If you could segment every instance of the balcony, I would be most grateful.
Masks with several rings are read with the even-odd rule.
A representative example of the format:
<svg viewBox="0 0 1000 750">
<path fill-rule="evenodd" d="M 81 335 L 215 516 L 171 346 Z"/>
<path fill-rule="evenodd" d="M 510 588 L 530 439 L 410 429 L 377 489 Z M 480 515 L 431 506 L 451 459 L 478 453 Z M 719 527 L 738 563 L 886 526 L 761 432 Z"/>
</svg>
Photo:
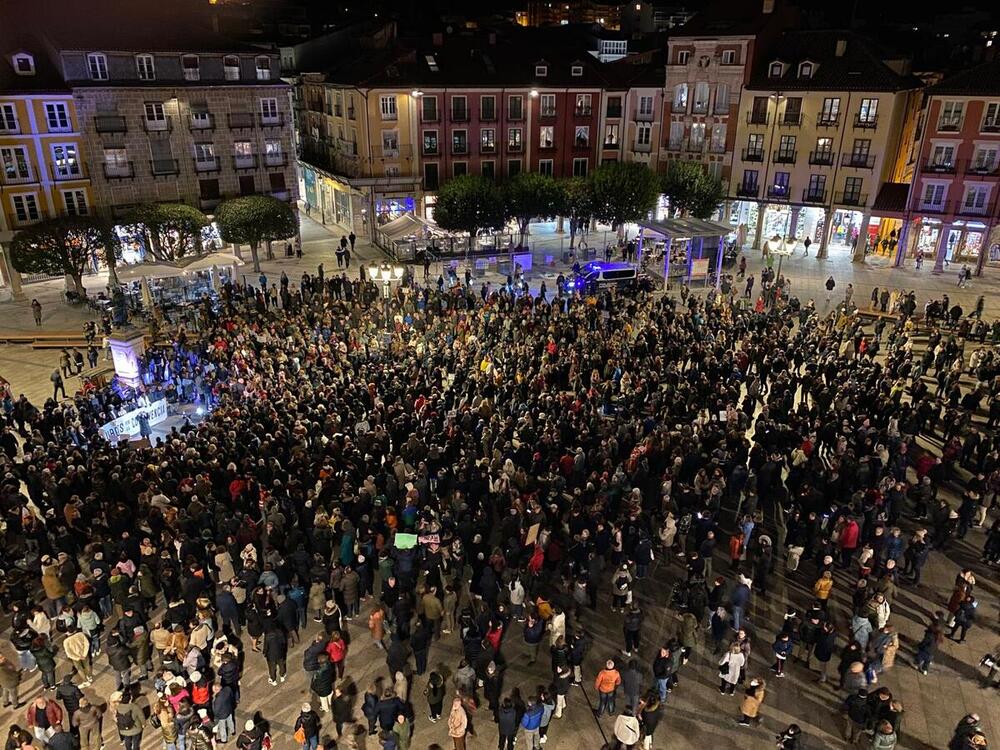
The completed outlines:
<svg viewBox="0 0 1000 750">
<path fill-rule="evenodd" d="M 827 190 L 812 190 L 808 189 L 803 190 L 802 197 L 802 202 L 809 204 L 822 204 L 826 202 Z"/>
<path fill-rule="evenodd" d="M 192 115 L 189 119 L 188 125 L 190 131 L 195 132 L 213 131 L 215 128 L 215 120 L 214 115 L 207 113 L 199 113 L 196 115 Z"/>
<path fill-rule="evenodd" d="M 986 217 L 992 215 L 992 206 L 985 204 L 981 206 L 971 205 L 964 201 L 956 201 L 957 204 L 954 213 L 957 215 L 971 217 Z"/>
<path fill-rule="evenodd" d="M 741 157 L 744 162 L 764 162 L 764 151 L 761 149 L 752 149 L 744 148 Z"/>
<path fill-rule="evenodd" d="M 744 183 L 737 186 L 736 190 L 736 194 L 738 197 L 751 198 L 757 197 L 759 193 L 759 183 Z"/>
<path fill-rule="evenodd" d="M 705 141 L 693 141 L 689 140 L 686 145 L 685 150 L 691 153 L 697 153 L 699 154 L 704 152 Z"/>
<path fill-rule="evenodd" d="M 691 114 L 696 115 L 707 115 L 709 110 L 709 104 L 706 100 L 705 102 L 693 102 L 691 110 Z"/>
<path fill-rule="evenodd" d="M 151 173 L 154 177 L 159 176 L 171 176 L 179 174 L 179 163 L 177 159 L 153 159 L 149 161 Z"/>
<path fill-rule="evenodd" d="M 644 143 L 635 142 L 632 147 L 632 151 L 636 153 L 651 153 L 652 147 L 650 142 Z"/>
<path fill-rule="evenodd" d="M 479 143 L 479 154 L 490 155 L 497 153 L 497 148 L 495 143 Z"/>
<path fill-rule="evenodd" d="M 450 118 L 451 122 L 469 122 L 469 113 L 467 109 L 457 109 L 453 108 L 450 114 Z"/>
<path fill-rule="evenodd" d="M 523 142 L 508 142 L 506 149 L 507 153 L 522 153 L 523 149 Z"/>
<path fill-rule="evenodd" d="M 835 195 L 835 203 L 839 205 L 850 206 L 864 206 L 867 204 L 868 194 L 857 192 L 842 192 Z"/>
<path fill-rule="evenodd" d="M 708 152 L 712 154 L 724 154 L 728 151 L 725 143 L 709 143 Z"/>
<path fill-rule="evenodd" d="M 167 133 L 172 132 L 172 117 L 166 116 L 161 119 L 153 119 L 143 118 L 144 129 L 147 133 L 152 134 Z"/>
<path fill-rule="evenodd" d="M 788 185 L 775 184 L 768 187 L 767 192 L 768 198 L 776 200 L 785 201 L 789 199 L 790 190 Z"/>
<path fill-rule="evenodd" d="M 633 114 L 633 120 L 639 122 L 652 122 L 654 119 L 654 113 L 651 111 L 645 112 L 637 109 Z"/>
<path fill-rule="evenodd" d="M 981 126 L 981 133 L 1000 133 L 1000 117 L 995 119 L 988 119 L 984 120 Z"/>
<path fill-rule="evenodd" d="M 220 171 L 220 159 L 214 156 L 209 158 L 197 158 L 193 159 L 195 172 L 200 174 Z"/>
<path fill-rule="evenodd" d="M 590 146 L 589 139 L 580 138 L 576 138 L 573 143 L 573 150 L 589 150 Z"/>
<path fill-rule="evenodd" d="M 996 176 L 1000 173 L 1000 162 L 976 161 L 971 159 L 965 169 L 965 174 L 971 176 L 985 177 Z"/>
<path fill-rule="evenodd" d="M 105 179 L 110 180 L 120 180 L 133 179 L 135 175 L 134 170 L 134 166 L 132 160 L 125 163 L 120 163 L 110 164 L 106 162 L 102 165 Z"/>
<path fill-rule="evenodd" d="M 920 171 L 925 173 L 940 174 L 955 174 L 958 170 L 958 165 L 956 160 L 952 159 L 932 159 L 920 165 Z"/>
<path fill-rule="evenodd" d="M 816 122 L 816 126 L 820 128 L 834 128 L 839 126 L 839 119 L 840 121 L 839 113 L 820 113 L 817 117 Z"/>
<path fill-rule="evenodd" d="M 336 146 L 338 156 L 345 156 L 355 158 L 358 156 L 357 143 L 346 139 L 337 138 L 334 145 Z"/>
<path fill-rule="evenodd" d="M 250 130 L 255 128 L 255 119 L 252 113 L 242 112 L 244 113 L 228 113 L 228 125 L 231 130 Z"/>
<path fill-rule="evenodd" d="M 267 167 L 283 167 L 287 165 L 287 158 L 283 151 L 279 153 L 264 154 L 264 165 Z"/>
<path fill-rule="evenodd" d="M 961 130 L 962 124 L 962 117 L 944 117 L 939 119 L 937 127 L 938 132 L 957 132 Z"/>
<path fill-rule="evenodd" d="M 386 147 L 384 144 L 381 151 L 381 158 L 386 159 L 399 159 L 400 153 L 398 146 L 392 147 Z"/>
<path fill-rule="evenodd" d="M 457 143 L 453 142 L 452 144 L 451 153 L 454 155 L 469 155 L 469 150 L 468 143 L 463 142 L 461 143 Z"/>
<path fill-rule="evenodd" d="M 811 151 L 809 155 L 809 164 L 819 166 L 832 166 L 835 161 L 835 155 L 832 151 L 826 150 L 821 150 L 817 151 Z"/>
<path fill-rule="evenodd" d="M 105 134 L 114 133 L 123 133 L 127 132 L 127 122 L 125 116 L 109 115 L 100 115 L 94 117 L 95 129 L 97 133 Z"/>
<path fill-rule="evenodd" d="M 666 145 L 666 149 L 669 151 L 681 151 L 683 147 L 683 140 L 669 140 Z"/>
<path fill-rule="evenodd" d="M 946 214 L 950 212 L 950 201 L 942 201 L 939 203 L 925 203 L 921 201 L 917 208 L 918 213 L 931 214 Z"/>
<path fill-rule="evenodd" d="M 233 155 L 233 167 L 236 171 L 249 170 L 256 170 L 258 163 L 257 154 L 251 154 L 247 155 Z"/>
<path fill-rule="evenodd" d="M 873 169 L 875 162 L 875 156 L 870 154 L 843 153 L 840 166 L 845 167 L 865 169 Z"/>
<path fill-rule="evenodd" d="M 422 146 L 422 154 L 425 156 L 438 156 L 440 152 L 439 150 L 439 146 L 437 142 L 432 143 L 424 142 Z"/>
<path fill-rule="evenodd" d="M 859 113 L 855 115 L 854 122 L 854 129 L 873 129 L 877 128 L 878 120 L 878 115 L 867 115 L 863 116 Z"/>
<path fill-rule="evenodd" d="M 3 184 L 11 185 L 26 184 L 37 182 L 36 178 L 30 172 L 25 174 L 5 175 L 7 174 L 0 175 Z"/>
<path fill-rule="evenodd" d="M 548 140 L 550 141 L 539 141 L 539 150 L 546 151 L 555 149 L 554 141 Z"/>
<path fill-rule="evenodd" d="M 51 164 L 51 172 L 54 181 L 59 182 L 78 180 L 84 179 L 82 171 L 80 168 L 79 164 L 76 164 L 74 169 L 60 173 L 60 169 L 66 169 L 55 164 Z"/>
<path fill-rule="evenodd" d="M 794 112 L 790 113 L 786 112 L 782 116 L 777 123 L 778 127 L 801 127 L 802 121 L 802 116 L 801 112 Z"/>
<path fill-rule="evenodd" d="M 746 120 L 748 125 L 761 125 L 765 126 L 769 124 L 769 112 L 751 111 L 747 113 Z"/>
<path fill-rule="evenodd" d="M 592 112 L 592 107 L 589 105 L 577 105 L 574 109 L 574 116 L 579 117 L 587 117 L 591 116 Z"/>
<path fill-rule="evenodd" d="M 542 106 L 539 111 L 540 118 L 555 118 L 557 110 L 554 106 L 550 107 Z"/>
<path fill-rule="evenodd" d="M 791 151 L 774 150 L 772 157 L 772 162 L 776 164 L 794 164 L 797 157 L 797 151 L 793 150 Z"/>
<path fill-rule="evenodd" d="M 270 114 L 272 115 L 259 114 L 259 120 L 261 128 L 267 128 L 282 127 L 284 124 L 284 116 L 282 113 Z"/>
<path fill-rule="evenodd" d="M 613 107 L 609 106 L 606 110 L 606 119 L 621 119 L 623 110 L 621 106 Z"/>
</svg>

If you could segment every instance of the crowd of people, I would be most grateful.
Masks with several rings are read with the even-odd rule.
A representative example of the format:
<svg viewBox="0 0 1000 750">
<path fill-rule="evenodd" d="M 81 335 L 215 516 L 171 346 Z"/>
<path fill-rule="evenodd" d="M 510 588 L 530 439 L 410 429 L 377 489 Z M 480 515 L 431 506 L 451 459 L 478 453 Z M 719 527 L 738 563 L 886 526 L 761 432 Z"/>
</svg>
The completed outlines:
<svg viewBox="0 0 1000 750">
<path fill-rule="evenodd" d="M 875 337 L 857 315 L 740 307 L 724 296 L 673 298 L 635 290 L 545 299 L 465 284 L 446 290 L 409 281 L 396 290 L 387 322 L 370 281 L 320 273 L 268 292 L 228 284 L 199 332 L 175 332 L 173 350 L 149 358 L 147 380 L 188 383 L 184 397 L 213 407 L 209 416 L 141 447 L 103 441 L 97 428 L 117 397 L 109 391 L 32 406 L 22 397 L 5 404 L 1 604 L 10 617 L 10 658 L 0 658 L 4 705 L 17 707 L 6 749 L 100 750 L 109 740 L 134 750 L 151 734 L 168 750 L 210 750 L 233 740 L 239 750 L 266 750 L 273 742 L 352 747 L 358 729 L 384 750 L 409 749 L 415 727 L 459 750 L 492 721 L 502 750 L 521 738 L 530 749 L 574 731 L 558 725 L 568 711 L 591 710 L 608 748 L 666 747 L 674 695 L 706 671 L 725 698 L 704 708 L 706 720 L 755 729 L 767 716 L 767 700 L 790 669 L 821 684 L 838 727 L 875 750 L 891 750 L 905 732 L 903 699 L 878 683 L 903 652 L 922 675 L 931 671 L 946 633 L 960 643 L 977 621 L 976 571 L 963 568 L 950 595 L 929 593 L 920 578 L 929 558 L 949 556 L 976 526 L 989 528 L 978 566 L 996 565 L 1000 551 L 1000 521 L 990 515 L 1000 487 L 1000 449 L 993 431 L 1000 380 L 993 359 L 969 370 L 962 339 L 947 331 L 918 342 L 904 315 Z M 942 602 L 911 643 L 900 638 L 895 598 L 903 586 Z M 245 710 L 242 688 L 265 675 L 272 695 L 301 706 L 297 719 L 272 737 L 277 700 Z M 793 750 L 822 718 L 803 706 L 799 724 L 770 723 L 779 747 Z M 949 750 L 985 747 L 987 737 L 977 715 L 959 720 Z M 117 688 L 106 701 L 86 689 L 103 675 Z M 777 576 L 787 591 L 776 619 L 768 614 Z M 384 670 L 352 655 L 370 645 L 385 659 Z M 304 672 L 310 699 L 283 685 Z M 604 636 L 621 630 L 621 653 Z M 652 635 L 664 609 L 670 626 Z"/>
</svg>

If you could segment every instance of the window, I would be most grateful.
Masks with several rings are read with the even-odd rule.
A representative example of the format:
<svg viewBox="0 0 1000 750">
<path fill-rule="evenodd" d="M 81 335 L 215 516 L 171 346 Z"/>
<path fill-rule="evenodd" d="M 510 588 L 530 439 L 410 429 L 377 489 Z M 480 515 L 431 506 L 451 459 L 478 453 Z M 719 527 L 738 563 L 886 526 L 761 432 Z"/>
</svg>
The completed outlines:
<svg viewBox="0 0 1000 750">
<path fill-rule="evenodd" d="M 510 96 L 508 102 L 508 118 L 512 120 L 519 120 L 523 118 L 523 96 Z"/>
<path fill-rule="evenodd" d="M 466 175 L 468 172 L 468 166 L 466 162 L 453 162 L 453 176 L 458 177 Z"/>
<path fill-rule="evenodd" d="M 538 172 L 540 175 L 553 176 L 553 159 L 542 159 L 539 161 Z"/>
<path fill-rule="evenodd" d="M 257 80 L 271 80 L 271 62 L 269 57 L 265 56 L 258 56 L 255 60 L 256 76 Z"/>
<path fill-rule="evenodd" d="M 438 154 L 439 145 L 438 144 L 438 130 L 423 130 L 423 153 L 426 155 L 434 155 Z"/>
<path fill-rule="evenodd" d="M 228 55 L 223 58 L 224 72 L 224 79 L 228 81 L 235 81 L 240 79 L 240 64 L 239 57 L 234 55 Z"/>
<path fill-rule="evenodd" d="M 979 173 L 985 173 L 989 174 L 995 172 L 998 162 L 998 146 L 994 145 L 988 146 L 977 146 L 971 165 L 971 171 Z"/>
<path fill-rule="evenodd" d="M 747 169 L 749 170 L 744 170 L 740 187 L 739 192 L 743 194 L 747 194 L 756 195 L 758 188 L 758 170 Z"/>
<path fill-rule="evenodd" d="M 925 185 L 922 201 L 923 206 L 928 207 L 939 207 L 943 205 L 945 192 L 945 185 L 937 183 L 930 183 Z"/>
<path fill-rule="evenodd" d="M 191 105 L 191 125 L 192 129 L 211 129 L 213 125 L 212 117 L 208 110 L 208 105 L 204 102 L 193 102 Z"/>
<path fill-rule="evenodd" d="M 691 125 L 689 139 L 689 149 L 693 151 L 698 151 L 702 150 L 704 144 L 705 138 L 706 127 L 704 123 L 695 123 Z"/>
<path fill-rule="evenodd" d="M 619 145 L 620 132 L 619 129 L 620 125 L 617 123 L 610 123 L 605 125 L 604 148 L 613 148 Z"/>
<path fill-rule="evenodd" d="M 392 95 L 388 95 L 386 96 L 380 96 L 380 111 L 382 120 L 397 120 L 397 104 L 396 97 Z"/>
<path fill-rule="evenodd" d="M 736 64 L 736 51 L 731 49 L 727 49 L 722 51 L 721 56 L 721 65 L 731 65 Z"/>
<path fill-rule="evenodd" d="M 954 164 L 955 146 L 948 144 L 935 144 L 932 149 L 931 153 L 930 166 L 942 168 L 951 168 Z"/>
<path fill-rule="evenodd" d="M 801 109 L 802 101 L 801 97 L 790 97 L 786 99 L 782 123 L 787 126 L 798 126 L 801 122 Z"/>
<path fill-rule="evenodd" d="M 493 160 L 481 161 L 481 173 L 483 177 L 491 180 L 495 179 L 496 170 L 495 169 L 495 163 Z"/>
<path fill-rule="evenodd" d="M 679 121 L 672 121 L 670 125 L 668 146 L 670 149 L 677 150 L 681 148 L 684 136 L 684 123 Z"/>
<path fill-rule="evenodd" d="M 252 144 L 250 141 L 236 141 L 234 144 L 234 163 L 237 168 L 245 168 L 255 166 L 255 162 Z"/>
<path fill-rule="evenodd" d="M 714 112 L 716 114 L 727 114 L 730 109 L 730 88 L 728 84 L 717 84 L 716 89 Z"/>
<path fill-rule="evenodd" d="M 845 181 L 844 202 L 855 204 L 860 202 L 863 179 L 859 177 L 848 177 Z"/>
<path fill-rule="evenodd" d="M 574 139 L 574 146 L 577 148 L 585 148 L 589 147 L 589 126 L 578 126 L 575 128 Z"/>
<path fill-rule="evenodd" d="M 397 158 L 399 155 L 398 130 L 384 130 L 381 132 L 382 152 L 383 158 Z"/>
<path fill-rule="evenodd" d="M 579 65 L 572 65 L 571 68 L 571 76 L 576 77 L 581 77 L 583 74 L 583 66 Z"/>
<path fill-rule="evenodd" d="M 509 177 L 514 177 L 521 173 L 522 163 L 520 159 L 512 159 L 508 160 L 507 173 Z"/>
<path fill-rule="evenodd" d="M 764 140 L 764 135 L 759 133 L 750 133 L 748 137 L 746 153 L 744 155 L 744 160 L 750 160 L 759 161 L 763 158 Z"/>
<path fill-rule="evenodd" d="M 144 110 L 146 129 L 150 131 L 160 131 L 168 129 L 168 121 L 164 111 L 163 104 L 158 102 L 149 102 L 144 105 Z"/>
<path fill-rule="evenodd" d="M 108 80 L 108 71 L 107 58 L 104 54 L 98 53 L 92 53 L 87 55 L 88 72 L 91 80 Z"/>
<path fill-rule="evenodd" d="M 385 170 L 385 177 L 398 177 L 400 174 L 400 169 L 399 165 L 386 165 Z"/>
<path fill-rule="evenodd" d="M 507 150 L 514 152 L 518 152 L 522 150 L 523 146 L 523 132 L 521 128 L 509 128 L 508 133 Z"/>
<path fill-rule="evenodd" d="M 963 116 L 964 106 L 962 102 L 956 101 L 946 101 L 942 103 L 938 126 L 938 131 L 956 131 L 960 129 Z"/>
<path fill-rule="evenodd" d="M 692 113 L 697 114 L 705 114 L 708 112 L 710 93 L 710 87 L 708 83 L 704 82 L 699 82 L 695 84 L 693 105 L 692 109 Z"/>
<path fill-rule="evenodd" d="M 194 55 L 184 55 L 181 59 L 181 63 L 184 81 L 196 81 L 200 80 L 200 69 L 198 56 Z"/>
<path fill-rule="evenodd" d="M 424 188 L 427 190 L 437 190 L 439 186 L 439 169 L 437 163 L 424 163 Z"/>
<path fill-rule="evenodd" d="M 468 117 L 467 97 L 463 96 L 453 96 L 451 100 L 451 120 L 460 122 L 465 121 L 469 118 Z"/>
<path fill-rule="evenodd" d="M 539 148 L 554 148 L 554 126 L 541 126 L 539 134 Z"/>
<path fill-rule="evenodd" d="M 574 158 L 573 163 L 573 177 L 586 177 L 588 172 L 588 158 Z"/>
<path fill-rule="evenodd" d="M 15 54 L 12 59 L 12 63 L 16 74 L 24 76 L 34 75 L 35 71 L 35 67 L 33 58 L 30 54 Z"/>
<path fill-rule="evenodd" d="M 535 77 L 547 77 L 547 65 L 535 65 Z"/>
<path fill-rule="evenodd" d="M 496 119 L 496 101 L 495 96 L 482 96 L 480 102 L 480 118 L 483 120 L 492 120 Z"/>
<path fill-rule="evenodd" d="M 825 199 L 827 175 L 811 174 L 809 180 L 806 197 L 807 200 L 819 201 Z"/>
<path fill-rule="evenodd" d="M 238 177 L 239 194 L 243 196 L 252 195 L 256 193 L 256 187 L 254 175 L 242 175 Z"/>
<path fill-rule="evenodd" d="M 863 164 L 867 162 L 870 153 L 871 145 L 871 139 L 855 139 L 852 146 L 851 159 L 853 164 Z"/>
<path fill-rule="evenodd" d="M 681 83 L 674 87 L 673 102 L 673 109 L 679 111 L 686 111 L 688 102 L 688 85 L 685 83 Z"/>
<path fill-rule="evenodd" d="M 201 179 L 199 182 L 199 195 L 200 199 L 208 201 L 218 200 L 221 196 L 220 188 L 218 179 Z"/>
<path fill-rule="evenodd" d="M 987 204 L 989 192 L 989 187 L 985 185 L 977 185 L 968 187 L 963 201 L 963 208 L 970 212 L 977 213 L 984 212 Z"/>
<path fill-rule="evenodd" d="M 591 94 L 576 94 L 575 114 L 579 116 L 589 116 L 592 111 L 592 98 Z"/>
<path fill-rule="evenodd" d="M 45 108 L 47 124 L 49 132 L 67 132 L 72 129 L 67 106 L 64 102 L 46 102 Z"/>
<path fill-rule="evenodd" d="M 726 123 L 715 123 L 712 127 L 711 133 L 710 150 L 715 153 L 723 153 L 726 151 L 727 127 Z"/>
<path fill-rule="evenodd" d="M 989 102 L 984 109 L 984 116 L 981 129 L 985 132 L 995 132 L 1000 131 L 1000 102 Z"/>
<path fill-rule="evenodd" d="M 280 165 L 284 162 L 282 145 L 281 141 L 276 139 L 265 140 L 264 149 L 265 163 L 271 165 Z"/>
<path fill-rule="evenodd" d="M 813 74 L 814 67 L 811 62 L 803 62 L 799 64 L 798 73 L 798 78 L 811 78 Z"/>
<path fill-rule="evenodd" d="M 15 133 L 19 131 L 19 126 L 16 109 L 13 103 L 0 104 L 0 131 L 10 133 Z"/>
<path fill-rule="evenodd" d="M 601 49 L 603 54 L 610 55 L 625 55 L 627 52 L 627 40 L 601 40 Z"/>
<path fill-rule="evenodd" d="M 608 97 L 607 103 L 606 116 L 609 118 L 620 118 L 622 114 L 622 96 L 614 96 L 612 97 Z"/>
<path fill-rule="evenodd" d="M 280 119 L 277 102 L 277 98 L 262 98 L 260 101 L 260 109 L 261 119 L 263 123 L 278 123 Z"/>
<path fill-rule="evenodd" d="M 762 125 L 767 125 L 769 118 L 769 98 L 766 96 L 754 96 L 751 111 L 749 114 L 749 124 Z"/>
<path fill-rule="evenodd" d="M 836 125 L 839 120 L 840 98 L 825 98 L 821 110 L 817 117 L 817 125 Z"/>
<path fill-rule="evenodd" d="M 268 180 L 270 188 L 273 193 L 280 193 L 286 190 L 285 178 L 283 172 L 277 172 L 275 173 L 269 173 Z M 283 199 L 287 196 L 274 196 Z"/>
<path fill-rule="evenodd" d="M 653 96 L 640 96 L 638 103 L 638 113 L 639 115 L 647 118 L 653 115 Z"/>
<path fill-rule="evenodd" d="M 21 194 L 12 196 L 12 200 L 15 212 L 16 220 L 20 223 L 40 220 L 40 214 L 37 201 L 35 194 Z"/>
<path fill-rule="evenodd" d="M 676 60 L 678 65 L 687 65 L 690 59 L 691 53 L 689 50 L 679 50 L 677 54 Z"/>
<path fill-rule="evenodd" d="M 794 162 L 795 158 L 796 136 L 792 135 L 782 135 L 779 140 L 779 146 L 776 161 L 787 162 Z"/>
<path fill-rule="evenodd" d="M 118 176 L 128 176 L 130 173 L 130 166 L 128 160 L 126 148 L 104 148 L 104 167 L 105 175 L 109 177 Z"/>
<path fill-rule="evenodd" d="M 138 79 L 149 81 L 155 80 L 155 65 L 153 56 L 149 54 L 140 54 L 135 57 Z"/>
<path fill-rule="evenodd" d="M 651 142 L 651 137 L 652 127 L 650 123 L 638 123 L 636 131 L 636 146 L 650 146 Z"/>
<path fill-rule="evenodd" d="M 772 62 L 769 67 L 769 77 L 776 78 L 781 77 L 784 71 L 784 67 L 783 63 L 779 62 Z"/>
<path fill-rule="evenodd" d="M 857 118 L 857 124 L 864 126 L 873 126 L 877 123 L 878 98 L 863 98 L 861 102 Z"/>
<path fill-rule="evenodd" d="M 790 176 L 790 172 L 775 172 L 774 177 L 774 182 L 771 188 L 771 195 L 777 197 L 787 197 L 789 193 Z"/>
<path fill-rule="evenodd" d="M 540 98 L 540 114 L 544 117 L 553 117 L 556 113 L 556 98 L 554 94 L 542 94 Z"/>
<path fill-rule="evenodd" d="M 80 175 L 80 167 L 78 157 L 78 150 L 76 144 L 55 144 L 51 146 L 54 171 L 57 177 L 65 178 Z"/>
<path fill-rule="evenodd" d="M 468 154 L 468 145 L 467 130 L 454 130 L 452 133 L 452 150 L 453 154 Z"/>
<path fill-rule="evenodd" d="M 66 213 L 71 216 L 86 216 L 88 213 L 85 190 L 68 190 L 62 192 Z"/>
<path fill-rule="evenodd" d="M 496 131 L 492 128 L 485 128 L 480 131 L 480 145 L 481 153 L 494 153 L 496 149 Z"/>
<path fill-rule="evenodd" d="M 436 122 L 438 119 L 438 101 L 436 96 L 425 96 L 421 100 L 421 110 L 422 120 L 426 122 Z"/>
<path fill-rule="evenodd" d="M 26 148 L 21 146 L 0 147 L 0 160 L 3 164 L 3 173 L 4 177 L 7 182 L 22 182 L 29 181 L 31 177 L 31 171 Z"/>
</svg>

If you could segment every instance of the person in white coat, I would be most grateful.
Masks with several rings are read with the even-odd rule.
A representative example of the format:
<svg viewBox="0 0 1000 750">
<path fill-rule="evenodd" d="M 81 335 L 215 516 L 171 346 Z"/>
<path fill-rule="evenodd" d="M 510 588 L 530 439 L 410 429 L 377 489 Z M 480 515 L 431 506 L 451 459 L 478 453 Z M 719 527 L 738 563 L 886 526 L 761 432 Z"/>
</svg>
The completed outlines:
<svg viewBox="0 0 1000 750">
<path fill-rule="evenodd" d="M 733 695 L 737 684 L 738 684 L 741 672 L 745 664 L 745 657 L 740 648 L 739 644 L 734 643 L 723 657 L 719 663 L 719 672 L 720 682 L 719 693 Z"/>
</svg>

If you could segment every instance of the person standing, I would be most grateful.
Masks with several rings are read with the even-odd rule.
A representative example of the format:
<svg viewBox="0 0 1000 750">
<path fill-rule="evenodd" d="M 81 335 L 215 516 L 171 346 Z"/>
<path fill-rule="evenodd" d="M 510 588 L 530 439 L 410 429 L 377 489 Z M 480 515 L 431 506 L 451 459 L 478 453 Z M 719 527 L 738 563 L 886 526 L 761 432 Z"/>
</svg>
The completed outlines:
<svg viewBox="0 0 1000 750">
<path fill-rule="evenodd" d="M 3 707 L 9 707 L 20 708 L 22 704 L 19 699 L 19 687 L 21 676 L 21 670 L 9 660 L 4 655 L 0 654 L 0 692 L 3 698 Z"/>
<path fill-rule="evenodd" d="M 350 251 L 353 253 L 355 249 L 355 245 L 357 237 L 353 231 L 351 231 L 348 237 L 349 242 L 350 246 Z"/>
<path fill-rule="evenodd" d="M 616 742 L 616 748 L 619 750 L 625 750 L 629 748 L 634 748 L 639 741 L 641 735 L 639 719 L 635 716 L 632 707 L 626 707 L 622 714 L 617 717 L 614 726 L 614 735 Z"/>
<path fill-rule="evenodd" d="M 283 629 L 275 625 L 264 634 L 263 653 L 267 663 L 269 674 L 269 685 L 276 686 L 280 682 L 286 682 L 287 664 L 288 639 Z"/>
<path fill-rule="evenodd" d="M 294 730 L 296 739 L 304 750 L 317 750 L 319 742 L 320 724 L 320 717 L 312 708 L 311 704 L 307 702 L 301 705 L 301 711 L 294 724 Z"/>
<path fill-rule="evenodd" d="M 67 399 L 67 396 L 64 383 L 63 378 L 58 368 L 55 368 L 50 376 L 50 380 L 53 385 L 53 400 L 56 400 L 60 391 L 62 392 L 62 397 Z"/>
<path fill-rule="evenodd" d="M 599 697 L 599 703 L 595 714 L 599 717 L 606 711 L 610 714 L 615 714 L 615 701 L 618 688 L 622 680 L 613 660 L 608 660 L 604 669 L 599 672 L 595 680 L 595 687 Z"/>
<path fill-rule="evenodd" d="M 466 750 L 466 737 L 468 725 L 468 718 L 461 697 L 456 695 L 453 701 L 451 710 L 448 719 L 448 730 L 449 736 L 453 741 L 454 750 Z"/>
<path fill-rule="evenodd" d="M 63 712 L 56 701 L 40 696 L 31 703 L 27 710 L 26 722 L 28 728 L 43 747 L 47 744 L 48 740 L 55 732 L 63 717 Z"/>
<path fill-rule="evenodd" d="M 440 719 L 442 712 L 442 708 L 445 695 L 445 687 L 444 680 L 438 672 L 432 671 L 429 676 L 428 683 L 424 690 L 424 694 L 427 698 L 428 704 L 428 717 L 431 722 L 435 723 Z"/>
<path fill-rule="evenodd" d="M 498 750 L 513 750 L 515 745 L 516 736 L 519 726 L 517 711 L 510 697 L 503 698 L 503 700 L 497 712 L 497 721 L 499 737 L 498 746 Z"/>
<path fill-rule="evenodd" d="M 235 734 L 235 716 L 236 706 L 235 695 L 231 687 L 216 682 L 212 687 L 212 715 L 215 723 L 213 732 L 218 742 L 227 743 Z"/>
<path fill-rule="evenodd" d="M 144 723 L 146 719 L 142 708 L 132 701 L 131 690 L 125 690 L 122 694 L 122 700 L 114 709 L 116 726 L 123 743 L 125 750 L 140 750 Z"/>
<path fill-rule="evenodd" d="M 42 320 L 42 307 L 37 299 L 32 299 L 31 305 L 34 321 L 36 326 L 41 326 Z"/>
<path fill-rule="evenodd" d="M 833 276 L 831 274 L 825 283 L 825 287 L 827 291 L 826 298 L 826 303 L 828 307 L 832 297 L 833 291 L 836 287 L 836 283 Z"/>
<path fill-rule="evenodd" d="M 719 690 L 720 694 L 734 695 L 736 685 L 740 680 L 740 676 L 746 661 L 739 643 L 734 642 L 727 653 L 723 657 L 719 664 L 720 685 Z"/>
<path fill-rule="evenodd" d="M 79 707 L 72 717 L 71 724 L 78 734 L 80 750 L 99 750 L 103 744 L 101 735 L 103 712 L 101 708 L 91 704 L 85 695 L 80 701 Z"/>
<path fill-rule="evenodd" d="M 540 750 L 541 745 L 540 738 L 540 727 L 544 710 L 535 697 L 531 695 L 528 699 L 524 714 L 521 720 L 521 727 L 524 731 L 524 737 L 528 750 Z"/>
<path fill-rule="evenodd" d="M 741 704 L 741 712 L 742 716 L 738 723 L 742 726 L 758 726 L 760 722 L 759 712 L 764 700 L 766 691 L 764 680 L 752 679 Z"/>
</svg>

